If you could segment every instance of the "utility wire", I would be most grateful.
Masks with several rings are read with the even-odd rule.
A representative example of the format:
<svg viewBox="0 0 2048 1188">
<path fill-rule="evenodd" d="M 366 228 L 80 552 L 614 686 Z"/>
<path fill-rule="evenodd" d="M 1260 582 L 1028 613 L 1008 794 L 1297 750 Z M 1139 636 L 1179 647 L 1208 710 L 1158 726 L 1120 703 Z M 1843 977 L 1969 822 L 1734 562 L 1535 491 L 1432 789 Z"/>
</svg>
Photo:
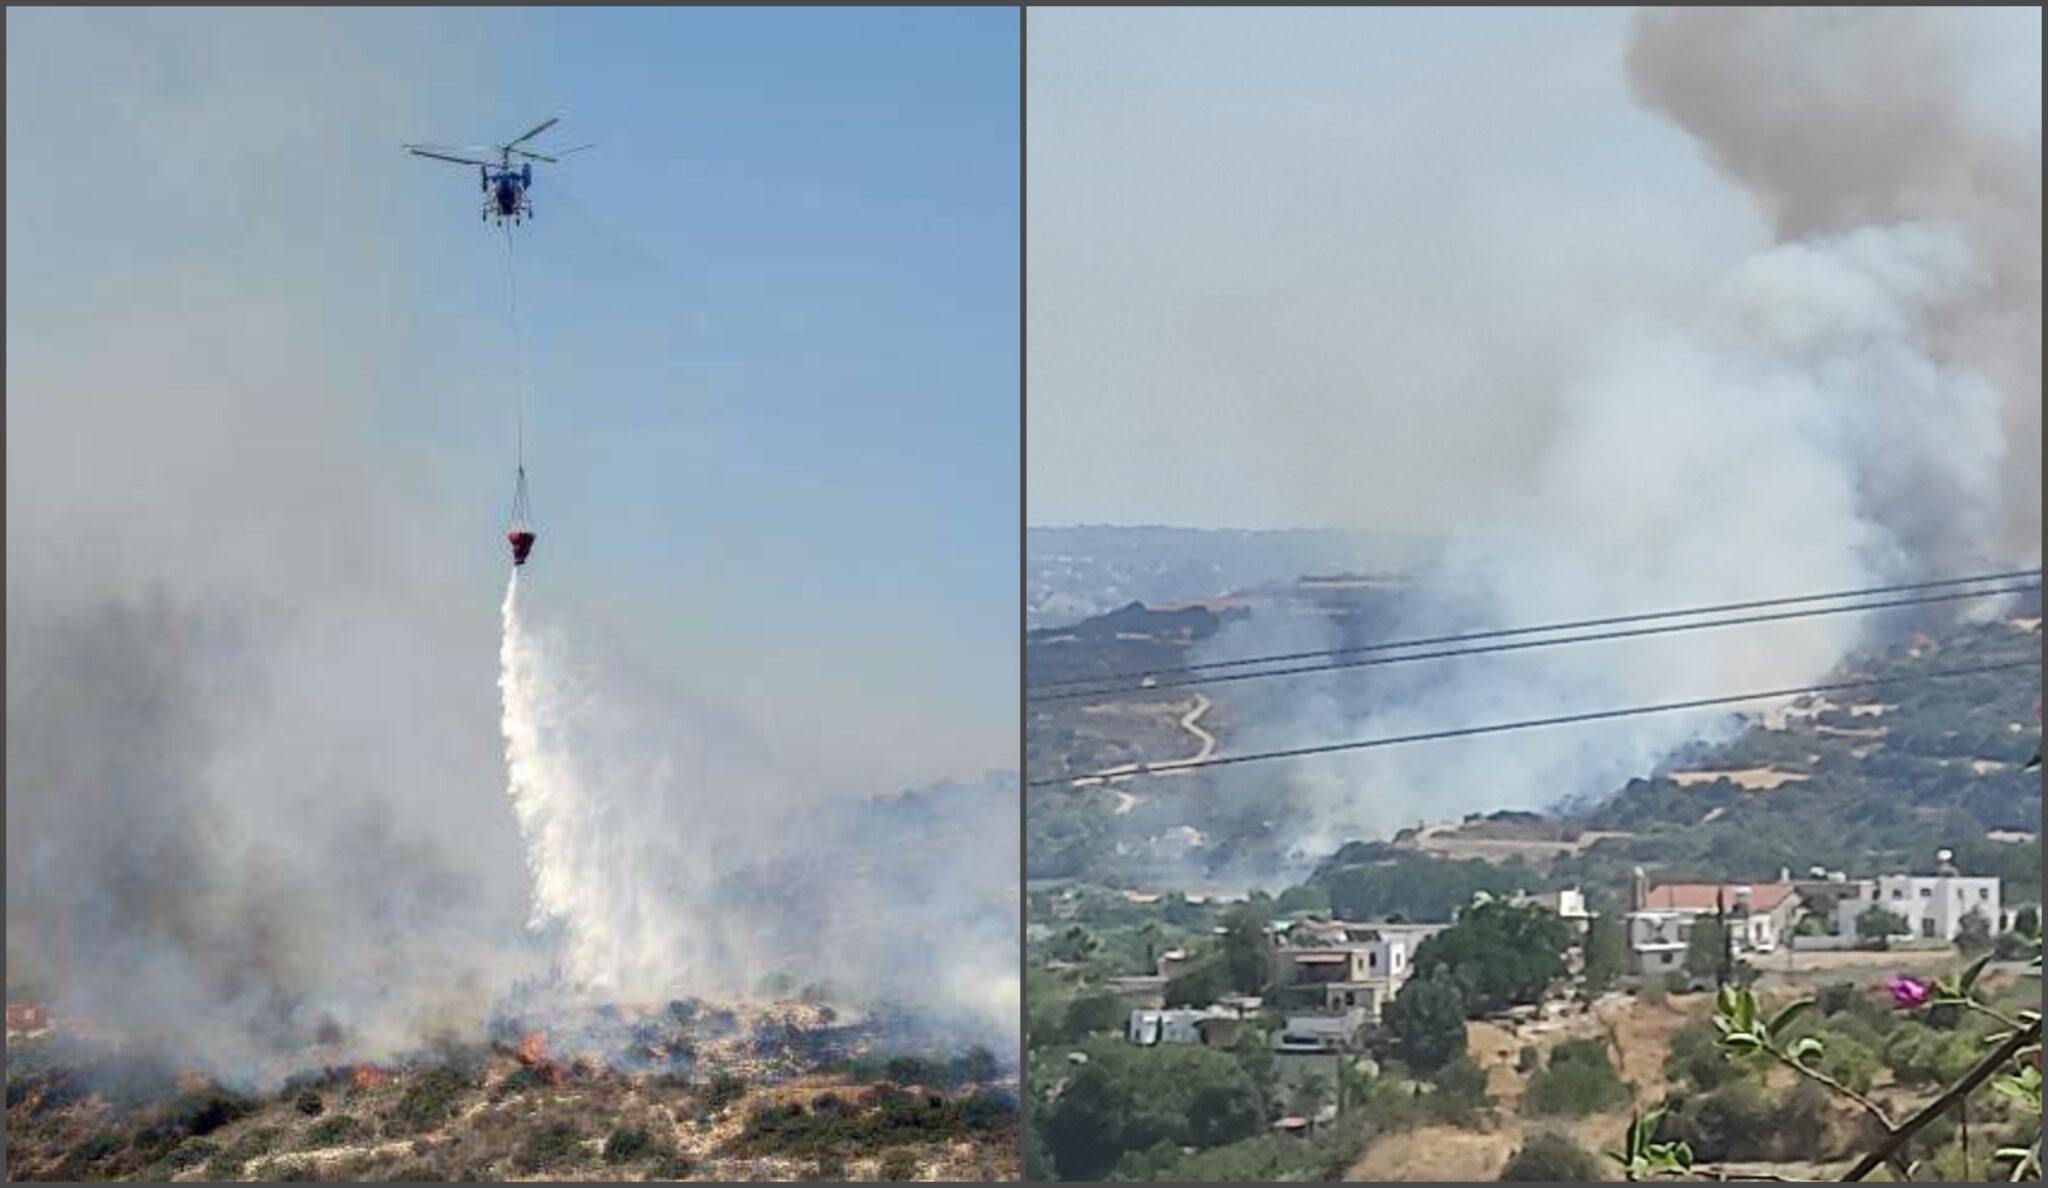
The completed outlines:
<svg viewBox="0 0 2048 1188">
<path fill-rule="evenodd" d="M 2044 571 L 2039 568 L 1958 578 L 1886 585 L 1853 590 L 1772 598 L 1483 631 L 1384 642 L 1348 648 L 1275 654 L 1094 676 L 1066 678 L 1029 685 L 1030 689 L 1050 689 L 1076 685 L 1108 684 L 1173 674 L 1333 657 L 1390 650 L 1612 626 L 1671 618 L 1755 610 L 1807 602 L 1831 601 L 2030 578 L 2039 579 Z"/>
<path fill-rule="evenodd" d="M 1142 765 L 1135 771 L 1107 771 L 1028 781 L 1027 787 L 1080 786 L 1136 775 L 1152 775 L 1176 771 L 1326 754 L 1621 718 L 1912 682 L 1969 676 L 2040 666 L 2036 659 L 1971 667 L 1837 682 L 1523 720 L 1363 740 L 1202 759 L 1189 759 Z"/>
<path fill-rule="evenodd" d="M 1501 653 L 1570 644 L 1634 638 L 1750 624 L 1774 622 L 2020 593 L 2042 588 L 2038 581 L 2024 584 L 1985 589 L 1942 592 L 1911 597 L 1690 622 L 1669 623 L 1619 630 L 1392 655 L 1246 672 L 1200 675 L 1191 671 L 1198 666 L 1175 670 L 1187 674 L 1177 680 L 1141 682 L 1135 685 L 1104 685 L 1026 695 L 1027 704 L 1036 704 L 1288 676 L 1340 671 L 1418 661 Z M 1385 644 L 1338 651 L 1300 654 L 1309 657 L 1325 657 L 1416 646 L 1427 641 L 1410 641 L 1404 644 Z M 1522 628 L 1450 638 L 1465 640 L 1529 634 L 1542 630 L 1564 630 L 1560 628 Z M 1628 616 L 1633 621 L 1651 616 Z M 1245 665 L 1252 661 L 1224 662 Z"/>
</svg>

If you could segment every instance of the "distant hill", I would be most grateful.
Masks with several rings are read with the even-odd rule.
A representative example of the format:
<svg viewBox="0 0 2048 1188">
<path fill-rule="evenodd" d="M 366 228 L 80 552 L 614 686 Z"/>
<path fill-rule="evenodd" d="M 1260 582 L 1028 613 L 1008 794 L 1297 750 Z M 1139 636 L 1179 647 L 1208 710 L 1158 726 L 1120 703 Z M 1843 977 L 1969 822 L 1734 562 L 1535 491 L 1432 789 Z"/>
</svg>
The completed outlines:
<svg viewBox="0 0 2048 1188">
<path fill-rule="evenodd" d="M 1355 914 L 1436 907 L 1480 889 L 1623 886 L 1632 865 L 1655 868 L 1668 878 L 1761 879 L 1817 866 L 1861 872 L 1929 867 L 1938 848 L 1952 849 L 1964 870 L 2002 876 L 2014 903 L 2038 898 L 2041 875 L 2041 774 L 2020 769 L 2040 740 L 2039 598 L 2030 598 L 2006 621 L 1902 631 L 1895 645 L 1864 654 L 1843 667 L 1845 676 L 1908 676 L 1922 670 L 2034 661 L 2030 668 L 1887 687 L 1880 698 L 1817 701 L 1754 719 L 1751 728 L 1722 746 L 1701 746 L 1600 795 L 1535 814 L 1500 815 L 1453 829 L 1344 847 L 1341 852 L 1298 853 L 1288 826 L 1295 783 L 1280 771 L 1250 767 L 1197 773 L 1165 786 L 1140 780 L 1110 788 L 1033 790 L 1027 814 L 1027 865 L 1033 876 L 1162 889 L 1194 886 L 1206 879 L 1278 887 L 1306 873 Z M 1130 606 L 1064 631 L 1032 633 L 1026 667 L 1034 681 L 1185 665 L 1202 624 L 1246 600 L 1306 598 L 1318 583 L 1295 580 L 1172 611 Z M 1028 715 L 1027 753 L 1033 778 L 1186 755 L 1195 745 L 1173 718 L 1196 689 L 1156 689 L 1105 704 L 1073 701 L 1034 704 Z M 1256 684 L 1216 687 L 1209 722 L 1228 750 L 1232 723 L 1255 722 L 1268 707 Z M 1402 597 L 1397 585 L 1342 582 L 1337 613 L 1369 624 L 1380 601 Z"/>
<path fill-rule="evenodd" d="M 1437 546 L 1429 538 L 1313 529 L 1263 530 L 1207 529 L 1154 526 L 1033 527 L 1026 530 L 1026 614 L 1028 628 L 1070 625 L 1136 601 L 1152 606 L 1169 606 L 1268 583 L 1288 581 L 1303 573 L 1406 571 L 1430 556 Z"/>
</svg>

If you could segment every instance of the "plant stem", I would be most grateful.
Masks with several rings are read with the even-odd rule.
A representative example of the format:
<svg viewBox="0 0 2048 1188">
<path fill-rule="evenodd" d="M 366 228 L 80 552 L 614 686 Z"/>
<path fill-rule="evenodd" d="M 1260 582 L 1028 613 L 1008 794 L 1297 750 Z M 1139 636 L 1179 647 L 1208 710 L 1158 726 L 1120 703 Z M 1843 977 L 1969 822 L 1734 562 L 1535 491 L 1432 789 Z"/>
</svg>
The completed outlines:
<svg viewBox="0 0 2048 1188">
<path fill-rule="evenodd" d="M 1796 1061 L 1775 1047 L 1768 1049 L 1775 1058 L 1797 1072 L 1853 1100 L 1873 1116 L 1888 1131 L 1894 1131 L 1898 1128 L 1881 1106 L 1864 1095 L 1848 1087 L 1827 1074 Z"/>
<path fill-rule="evenodd" d="M 2011 1036 L 1993 1052 L 1937 1098 L 1887 1135 L 1877 1148 L 1865 1156 L 1841 1178 L 1845 1182 L 1860 1181 L 1879 1165 L 1891 1160 L 1912 1136 L 1979 1086 L 2026 1045 L 2040 1042 L 2041 1024 L 2038 1019 Z"/>
</svg>

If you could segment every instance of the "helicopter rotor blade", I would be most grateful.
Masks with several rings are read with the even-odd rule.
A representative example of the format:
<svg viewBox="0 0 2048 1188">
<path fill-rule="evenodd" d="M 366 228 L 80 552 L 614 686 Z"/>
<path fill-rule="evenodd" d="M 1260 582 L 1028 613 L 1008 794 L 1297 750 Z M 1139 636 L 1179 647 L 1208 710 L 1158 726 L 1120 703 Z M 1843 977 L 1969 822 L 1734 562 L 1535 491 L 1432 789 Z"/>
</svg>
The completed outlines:
<svg viewBox="0 0 2048 1188">
<path fill-rule="evenodd" d="M 548 129 L 559 122 L 559 117 L 551 117 L 546 121 L 509 142 L 502 147 L 510 149 Z"/>
<path fill-rule="evenodd" d="M 556 151 L 558 156 L 565 156 L 590 149 L 596 147 L 595 143 L 590 143 L 571 148 Z"/>
<path fill-rule="evenodd" d="M 508 149 L 511 154 L 518 156 L 549 163 L 555 163 L 557 158 L 521 149 Z"/>
<path fill-rule="evenodd" d="M 461 150 L 441 150 L 427 146 L 405 145 L 405 149 L 414 155 L 439 160 L 467 165 L 488 166 L 493 162 L 478 159 L 474 157 L 457 155 Z"/>
</svg>

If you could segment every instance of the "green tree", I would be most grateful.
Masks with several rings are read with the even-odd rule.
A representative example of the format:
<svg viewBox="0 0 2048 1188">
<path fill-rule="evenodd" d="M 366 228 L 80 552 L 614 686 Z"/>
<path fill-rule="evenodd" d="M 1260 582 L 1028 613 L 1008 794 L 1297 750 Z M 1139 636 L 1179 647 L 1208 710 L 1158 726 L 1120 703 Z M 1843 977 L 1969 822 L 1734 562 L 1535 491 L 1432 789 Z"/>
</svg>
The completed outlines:
<svg viewBox="0 0 2048 1188">
<path fill-rule="evenodd" d="M 1058 960 L 1074 963 L 1082 963 L 1094 956 L 1101 946 L 1098 939 L 1081 925 L 1075 925 L 1068 928 L 1053 944 L 1052 953 Z"/>
<path fill-rule="evenodd" d="M 1721 969 L 1726 952 L 1727 934 L 1721 921 L 1713 916 L 1701 915 L 1693 921 L 1683 962 L 1685 971 L 1697 979 L 1714 979 Z"/>
<path fill-rule="evenodd" d="M 1584 981 L 1587 992 L 1597 995 L 1611 989 L 1625 970 L 1626 946 L 1622 922 L 1614 912 L 1600 912 L 1590 923 L 1584 945 Z"/>
<path fill-rule="evenodd" d="M 1856 933 L 1860 941 L 1871 947 L 1888 948 L 1891 937 L 1908 933 L 1909 925 L 1903 916 L 1885 909 L 1882 905 L 1874 904 L 1856 917 Z"/>
<path fill-rule="evenodd" d="M 1068 1005 L 1065 1020 L 1065 1028 L 1068 1036 L 1077 1039 L 1101 1032 L 1122 1032 L 1129 1017 L 1128 1008 L 1122 996 L 1114 993 L 1101 993 L 1077 998 Z"/>
<path fill-rule="evenodd" d="M 1460 913 L 1455 924 L 1425 941 L 1414 956 L 1414 971 L 1421 978 L 1442 971 L 1458 985 L 1467 1012 L 1476 1016 L 1515 1005 L 1539 1003 L 1552 985 L 1566 976 L 1565 954 L 1573 941 L 1569 925 L 1547 909 L 1532 903 L 1518 904 L 1502 899 L 1480 898 Z"/>
<path fill-rule="evenodd" d="M 1273 975 L 1274 956 L 1263 919 L 1251 909 L 1241 907 L 1226 915 L 1222 940 L 1222 954 L 1231 987 L 1241 994 L 1259 995 L 1266 992 Z"/>
<path fill-rule="evenodd" d="M 1457 982 L 1440 969 L 1426 976 L 1411 977 L 1386 1007 L 1383 1019 L 1401 1057 L 1418 1073 L 1427 1074 L 1437 1071 L 1466 1052 L 1466 1006 Z"/>
<path fill-rule="evenodd" d="M 1071 1077 L 1057 1100 L 1045 1113 L 1043 1140 L 1062 1177 L 1072 1180 L 1101 1180 L 1127 1152 L 1146 1151 L 1163 1142 L 1179 1146 L 1217 1146 L 1253 1136 L 1264 1127 L 1264 1101 L 1255 1084 L 1230 1054 L 1206 1048 L 1174 1045 L 1140 1049 L 1119 1041 L 1102 1041 L 1088 1045 L 1089 1062 Z"/>
<path fill-rule="evenodd" d="M 1211 955 L 1195 962 L 1168 981 L 1163 993 L 1165 1005 L 1172 1007 L 1200 1007 L 1209 1005 L 1231 992 L 1233 983 L 1227 959 L 1219 955 Z"/>
<path fill-rule="evenodd" d="M 1990 921 L 1982 912 L 1973 907 L 1959 920 L 1955 943 L 1958 949 L 1964 956 L 1973 956 L 1990 950 L 1994 944 Z"/>
<path fill-rule="evenodd" d="M 2013 930 L 2023 936 L 2038 939 L 2040 935 L 2040 913 L 2038 907 L 2031 905 L 2026 905 L 2019 908 L 2014 914 Z"/>
</svg>

